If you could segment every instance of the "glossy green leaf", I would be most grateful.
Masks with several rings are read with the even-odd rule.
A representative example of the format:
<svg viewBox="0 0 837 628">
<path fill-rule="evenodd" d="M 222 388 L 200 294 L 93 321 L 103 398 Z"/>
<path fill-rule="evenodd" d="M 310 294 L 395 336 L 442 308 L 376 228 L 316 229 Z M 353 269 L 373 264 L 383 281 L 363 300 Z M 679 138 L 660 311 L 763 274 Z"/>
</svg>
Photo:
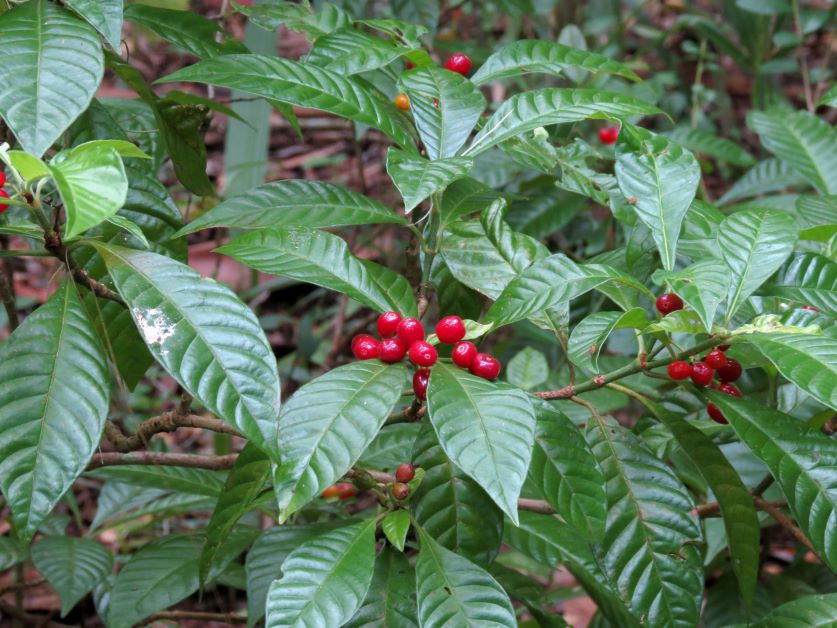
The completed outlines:
<svg viewBox="0 0 837 628">
<path fill-rule="evenodd" d="M 797 225 L 791 216 L 781 212 L 765 210 L 748 210 L 733 214 L 723 221 L 719 229 L 718 241 L 721 257 L 729 268 L 731 280 L 726 303 L 728 321 L 742 303 L 783 264 L 792 251 L 798 232 Z"/>
<path fill-rule="evenodd" d="M 530 390 L 545 382 L 549 374 L 549 367 L 546 358 L 543 353 L 531 347 L 526 347 L 513 356 L 506 367 L 506 379 L 512 384 L 525 390 Z"/>
<path fill-rule="evenodd" d="M 475 212 L 481 212 L 499 198 L 500 194 L 487 186 L 472 178 L 467 177 L 454 182 L 447 187 L 443 195 L 440 208 L 442 228 Z"/>
<path fill-rule="evenodd" d="M 279 439 L 280 463 L 274 470 L 274 487 L 277 497 L 282 521 L 302 507 L 341 477 L 358 459 L 382 426 L 400 397 L 407 374 L 405 366 L 401 363 L 389 365 L 375 360 L 354 362 L 332 370 L 301 387 L 284 406 L 279 417 Z"/>
<path fill-rule="evenodd" d="M 311 38 L 319 37 L 351 24 L 351 18 L 347 12 L 339 6 L 329 4 L 323 5 L 322 10 L 314 13 L 310 4 L 298 4 L 290 2 L 278 2 L 280 3 L 262 4 L 254 6 L 246 6 L 240 3 L 234 5 L 237 11 L 244 14 L 253 22 L 268 30 L 273 30 L 284 24 L 288 29 L 305 33 Z"/>
<path fill-rule="evenodd" d="M 416 127 L 430 159 L 434 160 L 453 157 L 465 143 L 485 108 L 486 104 L 484 96 L 471 81 L 459 74 L 442 68 L 430 66 L 415 69 L 404 73 L 399 77 L 398 86 L 410 98 L 410 107 Z"/>
<path fill-rule="evenodd" d="M 795 216 L 801 229 L 800 238 L 821 241 L 828 241 L 837 231 L 837 195 L 821 196 L 801 195 L 796 199 Z"/>
<path fill-rule="evenodd" d="M 44 161 L 35 156 L 20 150 L 12 150 L 5 153 L 12 168 L 16 170 L 25 183 L 30 186 L 41 178 L 51 177 L 51 171 Z"/>
<path fill-rule="evenodd" d="M 730 282 L 730 274 L 729 269 L 723 261 L 715 259 L 704 259 L 693 264 L 680 271 L 670 271 L 658 270 L 653 274 L 653 279 L 657 285 L 667 284 L 673 292 L 683 299 L 698 315 L 706 330 L 710 332 L 719 306 L 725 301 L 729 290 Z"/>
<path fill-rule="evenodd" d="M 206 147 L 203 136 L 209 113 L 209 109 L 203 105 L 183 104 L 177 101 L 164 98 L 158 101 L 152 101 L 158 126 L 161 131 L 178 180 L 191 192 L 200 196 L 212 195 L 215 190 L 206 173 L 207 158 Z"/>
<path fill-rule="evenodd" d="M 803 305 L 808 305 L 837 317 L 837 264 L 826 257 L 815 253 L 803 253 L 791 259 L 781 270 L 775 279 L 761 288 L 760 293 L 767 295 L 776 296 L 791 300 Z"/>
<path fill-rule="evenodd" d="M 425 471 L 422 482 L 410 498 L 410 505 L 414 519 L 430 535 L 445 547 L 473 562 L 483 565 L 491 564 L 499 549 L 503 528 L 503 514 L 481 487 L 450 460 L 441 447 L 432 425 L 425 423 L 416 441 L 411 462 Z"/>
<path fill-rule="evenodd" d="M 549 125 L 575 122 L 590 118 L 597 119 L 617 118 L 621 119 L 630 116 L 662 113 L 658 108 L 642 100 L 629 96 L 592 89 L 543 88 L 517 94 L 505 101 L 486 122 L 467 149 L 465 154 L 476 154 L 525 132 Z"/>
<path fill-rule="evenodd" d="M 698 200 L 694 200 L 691 205 L 684 219 L 682 230 L 678 242 L 678 254 L 687 257 L 693 261 L 701 261 L 709 257 L 717 257 L 717 247 L 716 240 L 719 227 L 726 216 L 720 210 L 713 206 Z"/>
<path fill-rule="evenodd" d="M 43 241 L 43 229 L 34 223 L 26 222 L 15 222 L 15 224 L 4 225 L 0 225 L 0 234 L 7 235 L 18 236 Z"/>
<path fill-rule="evenodd" d="M 28 556 L 29 548 L 19 541 L 8 536 L 0 536 L 0 570 L 4 571 L 25 560 Z"/>
<path fill-rule="evenodd" d="M 708 391 L 707 395 L 721 410 L 739 437 L 768 468 L 786 497 L 793 516 L 822 558 L 833 570 L 837 569 L 837 546 L 835 539 L 837 528 L 837 442 L 795 418 L 752 401 L 735 398 L 713 391 Z"/>
<path fill-rule="evenodd" d="M 227 55 L 184 68 L 161 80 L 167 82 L 201 82 L 237 90 L 295 105 L 326 111 L 379 129 L 406 149 L 413 146 L 412 134 L 406 117 L 390 103 L 383 100 L 360 83 L 335 72 L 281 58 L 254 55 Z"/>
<path fill-rule="evenodd" d="M 5 61 L 0 67 L 0 116 L 14 133 L 25 150 L 37 157 L 42 156 L 89 104 L 102 79 L 104 68 L 101 42 L 95 29 L 56 4 L 47 0 L 33 0 L 14 7 L 0 16 L 0 57 Z"/>
<path fill-rule="evenodd" d="M 325 533 L 301 545 L 286 558 L 282 566 L 283 577 L 272 584 L 267 597 L 265 627 L 272 628 L 287 626 L 339 626 L 348 621 L 361 606 L 373 577 L 375 561 L 375 518 Z"/>
<path fill-rule="evenodd" d="M 630 328 L 641 329 L 649 323 L 645 311 L 640 308 L 634 308 L 626 312 L 610 311 L 598 312 L 588 315 L 574 327 L 568 342 L 567 354 L 570 360 L 575 364 L 597 373 L 599 372 L 598 361 L 599 356 L 610 334 L 615 330 Z"/>
<path fill-rule="evenodd" d="M 421 428 L 420 423 L 396 423 L 392 425 L 384 426 L 365 450 L 358 462 L 360 466 L 376 469 L 393 471 L 402 463 L 409 460 L 418 434 Z"/>
<path fill-rule="evenodd" d="M 516 625 L 515 614 L 507 594 L 491 575 L 480 567 L 440 545 L 425 530 L 419 529 L 420 550 L 416 566 L 416 588 L 419 622 L 422 628 L 434 628 L 446 626 L 479 627 L 506 627 Z"/>
<path fill-rule="evenodd" d="M 303 281 L 341 292 L 362 303 L 381 312 L 393 310 L 405 315 L 414 315 L 417 311 L 412 289 L 405 278 L 392 270 L 369 261 L 356 258 L 342 238 L 330 233 L 301 227 L 267 229 L 243 234 L 216 250 L 258 270 Z"/>
<path fill-rule="evenodd" d="M 667 134 L 675 142 L 694 152 L 709 156 L 720 162 L 724 162 L 743 167 L 753 166 L 755 162 L 753 156 L 737 143 L 731 140 L 704 129 L 681 126 Z"/>
<path fill-rule="evenodd" d="M 389 513 L 383 519 L 381 524 L 382 530 L 391 544 L 400 551 L 403 552 L 407 534 L 411 525 L 409 512 L 405 510 L 397 510 Z"/>
<path fill-rule="evenodd" d="M 146 238 L 141 228 L 130 220 L 122 216 L 115 215 L 108 218 L 107 222 L 118 229 L 129 234 L 134 238 L 146 249 L 150 248 L 150 244 Z"/>
<path fill-rule="evenodd" d="M 322 67 L 345 76 L 349 76 L 378 69 L 388 65 L 409 51 L 408 48 L 401 47 L 352 27 L 345 27 L 333 31 L 316 39 L 310 51 L 305 59 L 306 63 Z"/>
<path fill-rule="evenodd" d="M 96 242 L 96 248 L 104 259 L 117 290 L 130 308 L 131 316 L 155 359 L 196 399 L 212 412 L 240 430 L 270 455 L 276 454 L 276 418 L 279 406 L 279 381 L 273 352 L 254 313 L 228 288 L 210 279 L 204 278 L 187 266 L 160 255 Z"/>
<path fill-rule="evenodd" d="M 404 210 L 408 213 L 432 194 L 441 190 L 454 181 L 465 177 L 473 167 L 473 160 L 460 157 L 430 161 L 390 147 L 387 156 L 386 170 L 393 182 L 401 194 L 404 202 Z"/>
<path fill-rule="evenodd" d="M 530 460 L 536 420 L 532 404 L 522 391 L 506 384 L 487 381 L 452 365 L 438 363 L 432 370 L 427 396 L 428 414 L 445 452 L 452 461 L 480 485 L 513 522 L 517 522 L 517 502 Z"/>
<path fill-rule="evenodd" d="M 748 125 L 758 134 L 762 144 L 782 161 L 786 163 L 802 175 L 823 194 L 837 194 L 837 183 L 833 175 L 837 168 L 837 132 L 825 121 L 806 111 L 789 112 L 785 111 L 772 111 L 766 112 L 753 110 L 748 113 L 747 118 Z"/>
<path fill-rule="evenodd" d="M 217 498 L 221 492 L 225 481 L 225 473 L 206 469 L 171 466 L 133 464 L 135 465 L 116 465 L 103 467 L 90 471 L 85 475 L 108 481 L 112 481 L 135 486 L 194 494 Z"/>
<path fill-rule="evenodd" d="M 747 198 L 784 190 L 790 187 L 798 187 L 806 185 L 806 180 L 799 174 L 784 162 L 774 158 L 770 158 L 759 162 L 751 168 L 739 179 L 733 185 L 716 203 L 721 206 Z"/>
<path fill-rule="evenodd" d="M 526 73 L 539 73 L 563 76 L 567 68 L 578 68 L 594 73 L 614 74 L 636 82 L 641 80 L 632 70 L 625 65 L 603 55 L 554 42 L 539 40 L 521 40 L 506 45 L 493 53 L 472 77 L 472 81 L 478 85 L 501 78 L 516 77 Z"/>
<path fill-rule="evenodd" d="M 220 226 L 247 229 L 269 228 L 278 226 L 315 228 L 365 224 L 391 223 L 405 224 L 404 218 L 376 201 L 340 186 L 318 181 L 296 180 L 282 180 L 268 183 L 226 200 L 195 219 L 177 233 L 178 237 L 203 229 Z"/>
<path fill-rule="evenodd" d="M 418 628 L 416 597 L 415 572 L 404 555 L 386 546 L 376 560 L 375 571 L 371 585 L 362 606 L 351 620 L 345 624 L 346 628 Z"/>
<path fill-rule="evenodd" d="M 823 595 L 806 596 L 783 604 L 756 622 L 749 624 L 750 628 L 825 628 L 834 625 L 834 621 L 837 616 L 837 592 Z"/>
<path fill-rule="evenodd" d="M 615 173 L 623 197 L 636 199 L 632 206 L 640 219 L 651 231 L 665 269 L 670 270 L 674 268 L 678 240 L 684 218 L 695 196 L 700 179 L 700 166 L 692 153 L 678 144 L 661 135 L 657 135 L 638 127 L 625 126 L 620 133 L 620 138 L 617 145 Z"/>
<path fill-rule="evenodd" d="M 123 18 L 123 0 L 67 0 L 65 4 L 83 18 L 100 32 L 114 50 L 120 50 L 121 35 Z"/>
<path fill-rule="evenodd" d="M 588 440 L 606 478 L 608 514 L 604 537 L 599 546 L 599 561 L 625 599 L 629 600 L 633 613 L 649 626 L 695 626 L 698 620 L 703 589 L 703 567 L 698 544 L 702 543 L 702 532 L 696 515 L 691 514 L 694 505 L 686 489 L 670 467 L 656 456 L 632 432 L 611 421 L 595 417 L 588 425 Z"/>
<path fill-rule="evenodd" d="M 85 538 L 63 536 L 49 536 L 42 539 L 33 546 L 31 552 L 35 566 L 58 595 L 61 602 L 61 617 L 65 617 L 81 598 L 87 594 L 100 582 L 111 574 L 113 566 L 113 556 L 105 546 L 95 541 Z"/>
<path fill-rule="evenodd" d="M 31 539 L 40 524 L 83 470 L 98 447 L 109 408 L 110 394 L 110 375 L 101 343 L 88 319 L 73 282 L 66 281 L 46 303 L 29 315 L 0 348 L 0 486 L 12 511 L 12 519 L 19 537 L 25 541 Z"/>
</svg>

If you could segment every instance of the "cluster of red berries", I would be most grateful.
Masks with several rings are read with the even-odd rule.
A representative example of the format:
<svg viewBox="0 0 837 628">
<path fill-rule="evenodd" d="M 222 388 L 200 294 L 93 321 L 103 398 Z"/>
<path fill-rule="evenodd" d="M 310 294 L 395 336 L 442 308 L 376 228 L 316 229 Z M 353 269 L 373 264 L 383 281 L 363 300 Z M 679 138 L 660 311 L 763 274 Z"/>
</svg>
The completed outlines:
<svg viewBox="0 0 837 628">
<path fill-rule="evenodd" d="M 9 193 L 2 189 L 6 182 L 6 176 L 3 170 L 0 170 L 0 198 L 9 198 Z M 0 203 L 0 213 L 2 213 L 8 208 L 9 204 Z"/>
<path fill-rule="evenodd" d="M 455 53 L 448 58 L 443 67 L 448 70 L 467 76 L 472 67 L 472 61 L 467 55 L 460 53 Z M 410 107 L 410 102 L 406 94 L 401 93 L 397 95 L 394 101 L 395 106 L 401 110 L 408 110 Z M 411 62 L 406 60 L 406 68 L 409 70 L 416 66 Z M 438 101 L 434 98 L 434 106 L 438 107 Z"/>
<path fill-rule="evenodd" d="M 390 493 L 396 500 L 401 501 L 407 498 L 410 493 L 410 488 L 407 483 L 411 481 L 415 476 L 415 467 L 407 463 L 403 463 L 397 467 L 395 474 L 396 481 L 392 486 Z"/>
<path fill-rule="evenodd" d="M 610 145 L 615 144 L 617 140 L 621 127 L 618 125 L 601 128 L 598 132 L 599 139 L 603 144 Z"/>
<path fill-rule="evenodd" d="M 742 397 L 742 392 L 732 384 L 740 378 L 743 370 L 741 365 L 737 360 L 727 357 L 725 353 L 730 345 L 722 345 L 707 354 L 703 360 L 692 365 L 682 361 L 676 361 L 669 364 L 667 368 L 669 377 L 674 380 L 683 380 L 689 377 L 695 385 L 703 387 L 712 384 L 716 372 L 721 383 L 713 387 L 726 394 L 737 397 Z M 725 424 L 728 422 L 718 407 L 712 403 L 708 403 L 707 410 L 712 419 L 719 423 Z"/>
</svg>

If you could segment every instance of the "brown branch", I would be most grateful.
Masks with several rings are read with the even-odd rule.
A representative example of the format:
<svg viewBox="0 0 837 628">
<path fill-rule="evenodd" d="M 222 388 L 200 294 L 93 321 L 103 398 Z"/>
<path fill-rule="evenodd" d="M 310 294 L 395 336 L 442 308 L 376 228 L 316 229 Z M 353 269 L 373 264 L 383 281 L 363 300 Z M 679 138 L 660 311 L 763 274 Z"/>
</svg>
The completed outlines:
<svg viewBox="0 0 837 628">
<path fill-rule="evenodd" d="M 103 283 L 96 280 L 91 277 L 88 272 L 78 267 L 72 259 L 62 241 L 61 241 L 59 232 L 45 233 L 45 247 L 53 256 L 62 261 L 70 271 L 76 283 L 83 285 L 86 287 L 98 297 L 114 301 L 126 307 L 126 304 L 123 299 L 114 291 L 109 288 Z"/>
<path fill-rule="evenodd" d="M 176 466 L 214 470 L 223 470 L 231 468 L 239 454 L 232 454 L 220 456 L 211 456 L 177 453 L 164 453 L 140 451 L 125 453 L 115 452 L 95 453 L 86 470 L 91 470 L 106 466 L 131 465 L 147 465 Z"/>
<path fill-rule="evenodd" d="M 105 433 L 108 440 L 114 445 L 118 452 L 126 453 L 144 448 L 155 434 L 172 432 L 181 427 L 190 427 L 210 430 L 216 432 L 238 436 L 242 436 L 236 429 L 219 419 L 191 414 L 181 415 L 176 409 L 145 420 L 138 426 L 136 434 L 129 436 L 124 434 L 115 423 L 108 421 L 105 428 Z"/>
<path fill-rule="evenodd" d="M 767 501 L 759 497 L 754 497 L 754 503 L 757 508 L 766 512 L 780 525 L 790 532 L 794 537 L 798 541 L 804 545 L 811 551 L 817 554 L 817 550 L 813 546 L 811 542 L 798 526 L 786 515 L 777 507 L 776 503 Z"/>
<path fill-rule="evenodd" d="M 150 624 L 159 620 L 169 620 L 173 621 L 188 620 L 197 620 L 205 622 L 221 622 L 229 624 L 247 624 L 247 616 L 233 613 L 221 613 L 190 611 L 165 611 L 152 614 L 134 625 L 134 628 L 139 628 Z"/>
<path fill-rule="evenodd" d="M 22 610 L 17 608 L 13 605 L 0 600 L 0 620 L 4 616 L 8 616 L 16 619 L 25 625 L 32 626 L 36 626 L 40 628 L 56 628 L 68 626 L 67 624 L 59 623 L 52 621 L 46 616 L 29 614 Z"/>
<path fill-rule="evenodd" d="M 10 331 L 14 331 L 19 326 L 19 320 L 15 303 L 15 298 L 11 284 L 7 280 L 6 273 L 0 270 L 0 297 L 6 312 L 9 323 Z"/>
</svg>

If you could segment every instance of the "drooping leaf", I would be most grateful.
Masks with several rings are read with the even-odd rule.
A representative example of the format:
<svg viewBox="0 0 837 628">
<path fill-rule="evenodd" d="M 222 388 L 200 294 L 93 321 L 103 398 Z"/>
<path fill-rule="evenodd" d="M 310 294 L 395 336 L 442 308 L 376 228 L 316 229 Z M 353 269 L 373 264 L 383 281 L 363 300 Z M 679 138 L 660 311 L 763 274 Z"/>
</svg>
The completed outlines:
<svg viewBox="0 0 837 628">
<path fill-rule="evenodd" d="M 750 628 L 825 628 L 833 625 L 834 619 L 837 615 L 837 592 L 823 595 L 805 596 L 786 603 L 776 608 L 771 612 L 756 622 L 750 624 Z"/>
<path fill-rule="evenodd" d="M 310 51 L 305 59 L 306 63 L 322 67 L 345 76 L 349 76 L 378 69 L 388 65 L 409 51 L 409 48 L 399 46 L 352 27 L 343 27 L 316 39 Z"/>
<path fill-rule="evenodd" d="M 346 624 L 346 628 L 418 628 L 416 597 L 415 572 L 404 555 L 386 546 L 376 559 L 375 570 L 371 585 L 361 607 L 352 619 Z"/>
<path fill-rule="evenodd" d="M 35 566 L 58 595 L 61 602 L 61 616 L 65 617 L 78 601 L 88 593 L 100 582 L 112 573 L 113 556 L 105 546 L 91 539 L 65 536 L 47 536 L 34 545 L 31 552 Z"/>
<path fill-rule="evenodd" d="M 747 198 L 784 190 L 790 187 L 798 187 L 806 185 L 806 180 L 799 174 L 784 162 L 773 157 L 759 162 L 751 168 L 739 179 L 733 185 L 717 202 L 718 206 L 723 206 Z"/>
<path fill-rule="evenodd" d="M 100 32 L 114 50 L 119 50 L 120 46 L 123 17 L 123 0 L 67 0 L 66 5 L 77 13 Z"/>
<path fill-rule="evenodd" d="M 381 523 L 382 530 L 393 547 L 403 552 L 407 534 L 411 525 L 409 512 L 405 510 L 396 510 L 387 514 L 384 518 Z"/>
<path fill-rule="evenodd" d="M 177 233 L 178 237 L 203 229 L 220 226 L 249 229 L 269 228 L 278 226 L 319 228 L 361 224 L 393 223 L 405 224 L 404 218 L 374 200 L 340 186 L 318 181 L 296 180 L 282 180 L 268 183 L 226 200 L 195 219 Z"/>
<path fill-rule="evenodd" d="M 759 292 L 766 295 L 777 296 L 792 300 L 803 305 L 808 305 L 837 317 L 837 264 L 826 257 L 815 253 L 803 253 L 791 259 L 782 269 L 774 281 L 764 285 Z"/>
<path fill-rule="evenodd" d="M 531 390 L 544 383 L 549 375 L 549 367 L 546 358 L 543 353 L 531 347 L 526 347 L 520 351 L 510 360 L 506 369 L 506 379 L 512 384 L 525 390 Z"/>
<path fill-rule="evenodd" d="M 272 584 L 267 596 L 265 627 L 270 628 L 311 625 L 336 626 L 344 624 L 358 611 L 367 593 L 374 573 L 375 559 L 375 518 L 325 533 L 301 545 L 286 558 L 282 566 L 283 577 Z"/>
<path fill-rule="evenodd" d="M 216 250 L 258 270 L 277 275 L 286 276 L 341 292 L 362 303 L 381 312 L 391 310 L 397 311 L 404 315 L 414 315 L 417 311 L 412 289 L 405 278 L 392 270 L 369 261 L 356 258 L 351 252 L 343 238 L 326 232 L 299 227 L 266 229 L 243 234 Z"/>
<path fill-rule="evenodd" d="M 693 264 L 680 271 L 671 271 L 657 270 L 652 277 L 658 285 L 667 284 L 671 287 L 672 291 L 680 297 L 697 313 L 707 332 L 711 331 L 717 309 L 725 300 L 729 291 L 730 279 L 729 269 L 723 261 L 715 259 L 704 259 Z"/>
<path fill-rule="evenodd" d="M 453 462 L 480 484 L 512 521 L 517 522 L 517 502 L 530 460 L 536 420 L 532 404 L 523 392 L 507 384 L 490 382 L 472 375 L 457 367 L 439 362 L 432 370 L 427 396 L 428 414 L 444 451 Z"/>
<path fill-rule="evenodd" d="M 194 494 L 217 498 L 223 489 L 225 478 L 224 472 L 195 468 L 173 466 L 132 464 L 107 466 L 88 471 L 86 475 L 100 479 L 135 486 Z"/>
<path fill-rule="evenodd" d="M 599 356 L 608 338 L 613 331 L 620 329 L 632 328 L 641 329 L 649 323 L 645 311 L 640 308 L 634 308 L 625 312 L 611 311 L 596 312 L 587 316 L 574 327 L 568 342 L 567 356 L 575 364 L 599 373 L 598 360 Z"/>
<path fill-rule="evenodd" d="M 0 58 L 5 60 L 0 66 L 0 116 L 14 133 L 26 151 L 40 158 L 89 104 L 102 79 L 104 68 L 101 42 L 95 29 L 55 3 L 44 0 L 33 0 L 16 6 L 0 16 Z"/>
<path fill-rule="evenodd" d="M 187 266 L 160 255 L 96 242 L 96 248 L 104 259 L 117 290 L 128 305 L 132 318 L 155 359 L 194 397 L 216 415 L 236 427 L 271 456 L 276 454 L 276 418 L 279 406 L 279 384 L 275 358 L 255 315 L 230 289 L 212 280 L 204 278 Z"/>
<path fill-rule="evenodd" d="M 26 319 L 0 348 L 0 486 L 10 507 L 17 534 L 25 541 L 31 539 L 38 527 L 85 467 L 99 445 L 110 402 L 110 375 L 101 343 L 88 319 L 73 283 L 68 281 L 61 285 L 49 300 Z"/>
<path fill-rule="evenodd" d="M 435 628 L 445 626 L 503 627 L 516 625 L 515 614 L 507 594 L 491 575 L 480 567 L 440 545 L 420 527 L 419 534 L 421 547 L 416 567 L 416 588 L 419 622 L 422 628 Z"/>
<path fill-rule="evenodd" d="M 274 488 L 278 499 L 281 521 L 294 513 L 341 477 L 358 459 L 377 433 L 400 397 L 407 374 L 403 364 L 387 364 L 374 360 L 351 363 L 332 370 L 301 387 L 284 406 L 279 418 L 279 438 L 280 464 L 274 469 Z"/>
<path fill-rule="evenodd" d="M 748 167 L 755 165 L 755 160 L 749 152 L 734 141 L 700 128 L 691 128 L 687 126 L 681 126 L 667 134 L 672 140 L 692 151 L 710 156 L 720 162 L 724 162 L 743 167 Z"/>
<path fill-rule="evenodd" d="M 430 161 L 390 147 L 387 156 L 386 166 L 387 172 L 403 197 L 404 203 L 404 210 L 408 213 L 432 194 L 443 189 L 449 184 L 458 179 L 465 177 L 473 167 L 473 160 L 460 157 Z"/>
</svg>

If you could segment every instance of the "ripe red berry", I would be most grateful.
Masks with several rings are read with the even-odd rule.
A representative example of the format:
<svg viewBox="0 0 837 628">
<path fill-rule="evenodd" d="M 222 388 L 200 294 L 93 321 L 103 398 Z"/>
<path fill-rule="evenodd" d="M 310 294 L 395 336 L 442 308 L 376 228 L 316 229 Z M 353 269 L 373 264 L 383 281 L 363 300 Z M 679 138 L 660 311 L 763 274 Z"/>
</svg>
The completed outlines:
<svg viewBox="0 0 837 628">
<path fill-rule="evenodd" d="M 706 386 L 711 383 L 714 375 L 714 370 L 707 364 L 703 362 L 693 364 L 690 376 L 693 383 L 699 386 Z"/>
<path fill-rule="evenodd" d="M 734 359 L 728 357 L 725 364 L 717 370 L 720 379 L 724 382 L 733 382 L 738 380 L 742 373 L 742 367 L 740 363 Z"/>
<path fill-rule="evenodd" d="M 405 500 L 409 496 L 410 492 L 409 486 L 407 484 L 400 482 L 396 482 L 391 489 L 391 494 L 395 499 L 400 501 Z"/>
<path fill-rule="evenodd" d="M 616 126 L 611 126 L 603 128 L 599 130 L 598 134 L 600 141 L 604 144 L 610 145 L 616 143 L 620 129 L 618 125 Z"/>
<path fill-rule="evenodd" d="M 412 464 L 403 463 L 397 467 L 395 474 L 396 480 L 399 482 L 406 483 L 410 481 L 414 478 L 415 474 L 415 469 Z"/>
<path fill-rule="evenodd" d="M 411 343 L 409 350 L 409 360 L 418 366 L 425 367 L 429 367 L 436 363 L 438 356 L 436 348 L 432 345 L 423 340 Z"/>
<path fill-rule="evenodd" d="M 422 323 L 415 318 L 408 318 L 398 322 L 396 335 L 406 346 L 410 346 L 414 342 L 425 339 L 425 333 Z"/>
<path fill-rule="evenodd" d="M 6 177 L 5 173 L 1 168 L 0 171 L 0 189 L 4 186 L 6 181 Z"/>
<path fill-rule="evenodd" d="M 656 301 L 656 309 L 664 316 L 672 312 L 682 309 L 684 305 L 683 301 L 676 294 L 670 293 L 665 293 L 659 296 Z"/>
<path fill-rule="evenodd" d="M 367 360 L 379 357 L 380 344 L 376 339 L 371 336 L 363 334 L 355 337 L 352 342 L 352 350 L 355 357 L 360 360 Z"/>
<path fill-rule="evenodd" d="M 408 60 L 406 61 L 405 62 L 405 66 L 407 70 L 409 70 L 415 68 L 415 64 Z"/>
<path fill-rule="evenodd" d="M 377 321 L 376 327 L 379 334 L 382 338 L 389 338 L 396 335 L 397 328 L 402 319 L 401 315 L 393 311 L 389 311 L 380 315 Z"/>
<path fill-rule="evenodd" d="M 465 326 L 462 320 L 459 316 L 446 316 L 437 323 L 435 330 L 440 342 L 448 344 L 453 344 L 459 342 L 465 335 L 466 331 Z"/>
<path fill-rule="evenodd" d="M 499 361 L 488 354 L 482 353 L 477 353 L 469 369 L 471 373 L 478 376 L 489 380 L 493 380 L 498 376 L 501 369 L 501 365 Z"/>
<path fill-rule="evenodd" d="M 461 341 L 456 344 L 452 352 L 452 361 L 458 366 L 462 368 L 469 368 L 478 352 L 475 344 L 469 341 Z"/>
<path fill-rule="evenodd" d="M 727 361 L 727 358 L 724 352 L 718 349 L 714 349 L 708 353 L 704 361 L 711 367 L 716 370 L 717 370 L 725 366 Z"/>
<path fill-rule="evenodd" d="M 816 312 L 818 312 L 820 311 L 816 308 L 809 305 L 803 305 L 802 308 L 803 309 Z"/>
<path fill-rule="evenodd" d="M 0 189 L 0 198 L 9 198 L 9 194 L 4 190 Z M 8 204 L 0 203 L 0 213 L 4 212 L 9 206 Z"/>
<path fill-rule="evenodd" d="M 707 411 L 710 417 L 717 422 L 721 424 L 728 424 L 728 421 L 720 410 L 715 404 L 710 402 L 707 406 Z"/>
<path fill-rule="evenodd" d="M 737 397 L 741 397 L 742 395 L 741 391 L 731 383 L 724 382 L 719 385 L 718 389 L 719 391 L 731 396 Z"/>
<path fill-rule="evenodd" d="M 683 380 L 690 376 L 693 368 L 688 363 L 681 361 L 675 361 L 668 365 L 667 369 L 669 377 L 674 380 Z"/>
<path fill-rule="evenodd" d="M 472 66 L 472 62 L 467 55 L 460 53 L 456 53 L 448 58 L 444 66 L 448 70 L 459 73 L 464 76 L 467 76 Z"/>
<path fill-rule="evenodd" d="M 381 341 L 379 347 L 379 356 L 382 361 L 390 363 L 394 363 L 402 360 L 405 356 L 407 351 L 407 347 L 404 342 L 397 338 L 389 338 Z"/>
<path fill-rule="evenodd" d="M 406 95 L 402 93 L 403 94 L 398 94 L 394 100 L 394 103 L 397 108 L 401 110 L 408 110 L 410 107 L 410 103 L 409 99 Z"/>
<path fill-rule="evenodd" d="M 353 484 L 345 483 L 341 483 L 336 486 L 338 493 L 338 499 L 343 500 L 350 499 L 356 495 L 357 491 Z"/>
<path fill-rule="evenodd" d="M 419 369 L 414 373 L 412 381 L 415 396 L 420 400 L 426 400 L 426 393 L 429 381 L 430 371 L 426 369 Z"/>
</svg>

